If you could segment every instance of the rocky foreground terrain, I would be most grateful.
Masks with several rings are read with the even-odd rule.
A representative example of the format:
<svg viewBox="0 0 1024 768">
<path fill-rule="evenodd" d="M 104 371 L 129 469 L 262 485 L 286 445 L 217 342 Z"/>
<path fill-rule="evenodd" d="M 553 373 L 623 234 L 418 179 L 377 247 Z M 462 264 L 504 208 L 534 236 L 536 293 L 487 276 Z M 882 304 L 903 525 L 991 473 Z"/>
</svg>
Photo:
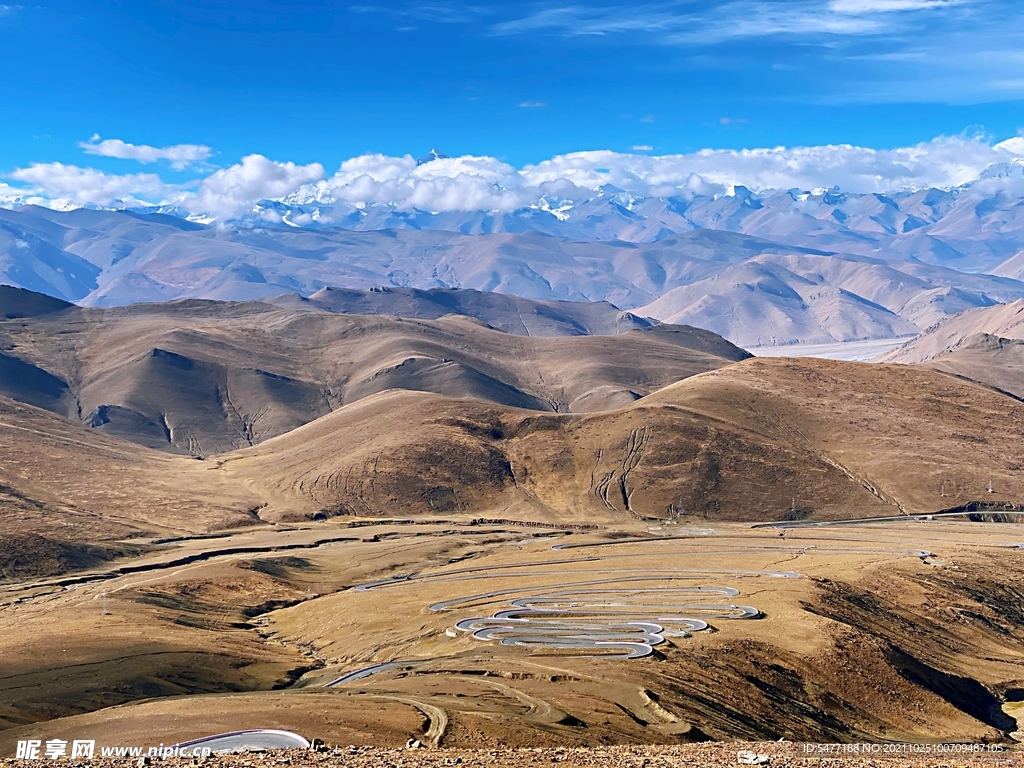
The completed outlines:
<svg viewBox="0 0 1024 768">
<path fill-rule="evenodd" d="M 170 765 L 200 763 L 206 766 L 257 766 L 286 765 L 298 768 L 328 766 L 351 768 L 399 768 L 453 766 L 465 768 L 517 768 L 558 764 L 566 767 L 614 766 L 618 768 L 675 768 L 679 766 L 722 766 L 743 764 L 737 756 L 745 750 L 767 758 L 762 764 L 775 767 L 840 768 L 844 766 L 867 766 L 949 768 L 960 766 L 1024 766 L 1024 751 L 998 745 L 924 745 L 906 744 L 838 745 L 718 742 L 675 746 L 617 746 L 590 748 L 504 749 L 474 750 L 385 749 L 366 747 L 337 747 L 318 752 L 297 751 L 219 755 L 198 760 L 170 758 L 164 762 Z M 93 766 L 132 766 L 150 763 L 136 759 L 103 759 L 80 764 Z M 30 765 L 35 761 L 0 760 L 0 768 L 12 768 Z"/>
</svg>

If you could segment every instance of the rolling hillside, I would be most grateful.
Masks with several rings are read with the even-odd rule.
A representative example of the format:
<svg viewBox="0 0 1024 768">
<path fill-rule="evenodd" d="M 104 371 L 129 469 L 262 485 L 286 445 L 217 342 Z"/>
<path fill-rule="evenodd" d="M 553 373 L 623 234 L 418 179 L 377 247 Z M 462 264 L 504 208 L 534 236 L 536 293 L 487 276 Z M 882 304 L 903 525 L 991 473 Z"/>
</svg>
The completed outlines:
<svg viewBox="0 0 1024 768">
<path fill-rule="evenodd" d="M 0 394 L 47 409 L 106 433 L 153 448 L 203 457 L 262 442 L 372 394 L 398 387 L 543 411 L 584 412 L 625 405 L 679 379 L 726 365 L 749 355 L 712 333 L 681 326 L 649 326 L 607 307 L 566 308 L 540 306 L 549 313 L 530 321 L 535 330 L 578 334 L 591 326 L 610 331 L 633 329 L 613 336 L 528 336 L 505 333 L 467 316 L 448 315 L 432 320 L 276 308 L 268 304 L 194 301 L 103 310 L 74 308 L 33 319 L 0 322 Z M 496 323 L 523 328 L 524 301 L 484 313 Z"/>
<path fill-rule="evenodd" d="M 1001 500 L 1024 500 L 1024 462 L 1019 447 L 1024 431 L 1024 406 L 1008 397 L 925 369 L 805 359 L 751 359 L 676 383 L 619 410 L 577 415 L 543 414 L 421 393 L 389 391 L 353 404 L 288 434 L 218 459 L 227 475 L 242 479 L 271 502 L 269 515 L 300 509 L 309 514 L 417 514 L 488 509 L 527 511 L 567 522 L 634 516 L 662 519 L 670 513 L 710 520 L 766 520 L 811 517 L 818 519 L 928 512 L 984 498 L 991 479 Z"/>
<path fill-rule="evenodd" d="M 9 514 L 53 535 L 84 536 L 89 514 L 128 533 L 158 526 L 192 530 L 341 515 L 505 513 L 569 522 L 679 516 L 703 520 L 825 519 L 932 511 L 978 500 L 1024 501 L 1023 411 L 1019 399 L 925 367 L 845 363 L 813 359 L 755 358 L 712 333 L 683 326 L 653 326 L 605 336 L 528 336 L 501 332 L 473 318 L 450 314 L 431 320 L 279 308 L 265 303 L 185 302 L 109 309 L 66 308 L 34 317 L 0 321 L 4 365 L 0 369 L 7 445 L 3 470 Z M 990 313 L 1013 325 L 1012 307 Z M 561 316 L 553 326 L 579 330 Z"/>
</svg>

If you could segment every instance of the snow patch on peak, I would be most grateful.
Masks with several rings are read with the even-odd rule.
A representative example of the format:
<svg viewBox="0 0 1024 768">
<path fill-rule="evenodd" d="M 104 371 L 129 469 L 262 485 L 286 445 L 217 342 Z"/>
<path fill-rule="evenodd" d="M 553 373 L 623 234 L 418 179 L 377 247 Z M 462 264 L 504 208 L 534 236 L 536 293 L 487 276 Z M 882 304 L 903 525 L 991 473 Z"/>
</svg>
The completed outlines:
<svg viewBox="0 0 1024 768">
<path fill-rule="evenodd" d="M 1024 178 L 1024 158 L 1018 157 L 1006 162 L 992 164 L 981 173 L 979 180 L 996 179 L 1019 179 Z M 1024 138 L 1020 141 L 1024 142 Z"/>
<path fill-rule="evenodd" d="M 574 206 L 574 201 L 565 199 L 542 197 L 535 206 L 538 209 L 551 214 L 559 221 L 567 221 L 570 217 L 570 212 Z"/>
<path fill-rule="evenodd" d="M 423 165 L 437 160 L 450 159 L 450 157 L 433 147 L 426 155 L 417 159 L 416 162 L 417 166 Z"/>
<path fill-rule="evenodd" d="M 631 194 L 623 191 L 612 196 L 610 200 L 613 204 L 619 205 L 629 211 L 632 211 L 633 207 L 637 201 L 638 198 Z"/>
<path fill-rule="evenodd" d="M 994 145 L 994 149 L 1011 153 L 1019 156 L 1024 155 L 1024 136 L 1017 136 L 998 143 Z"/>
</svg>

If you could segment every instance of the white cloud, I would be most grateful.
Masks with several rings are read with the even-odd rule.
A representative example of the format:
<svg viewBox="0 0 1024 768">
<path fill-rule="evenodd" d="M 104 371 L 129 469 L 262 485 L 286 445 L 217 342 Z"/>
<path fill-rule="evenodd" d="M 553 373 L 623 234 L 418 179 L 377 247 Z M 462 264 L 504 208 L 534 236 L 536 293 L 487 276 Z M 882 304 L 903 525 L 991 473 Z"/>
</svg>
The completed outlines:
<svg viewBox="0 0 1024 768">
<path fill-rule="evenodd" d="M 1024 155 L 1024 140 L 1012 139 L 995 146 L 979 137 L 944 137 L 909 147 L 883 150 L 847 145 L 739 150 L 704 150 L 689 154 L 654 156 L 603 151 L 578 152 L 559 156 L 518 169 L 491 158 L 468 157 L 439 160 L 419 167 L 411 157 L 393 159 L 378 155 L 349 160 L 323 187 L 337 199 L 352 203 L 392 203 L 401 208 L 419 208 L 432 211 L 488 209 L 509 210 L 536 202 L 542 195 L 576 196 L 609 184 L 636 194 L 657 196 L 711 194 L 739 184 L 756 190 L 797 188 L 804 189 L 838 186 L 850 192 L 883 192 L 939 186 L 955 186 L 973 180 L 990 165 Z"/>
<path fill-rule="evenodd" d="M 1024 158 L 1024 137 L 1014 137 L 996 144 L 982 137 L 953 136 L 896 149 L 877 149 L 848 145 L 732 150 L 707 149 L 687 154 L 650 156 L 650 145 L 637 145 L 632 154 L 601 150 L 570 153 L 519 168 L 489 156 L 469 156 L 436 159 L 419 165 L 412 156 L 363 155 L 344 161 L 334 175 L 326 179 L 322 165 L 275 162 L 256 154 L 197 181 L 193 190 L 166 184 L 155 174 L 115 175 L 58 163 L 38 164 L 11 173 L 10 178 L 24 183 L 24 187 L 0 186 L 0 202 L 27 198 L 56 205 L 113 205 L 116 201 L 176 204 L 191 212 L 222 219 L 236 215 L 260 200 L 333 201 L 354 206 L 381 204 L 431 211 L 506 211 L 537 204 L 544 198 L 585 199 L 607 184 L 637 195 L 665 197 L 719 194 L 739 184 L 760 192 L 769 189 L 809 189 L 837 186 L 849 192 L 892 192 L 897 190 L 955 186 L 977 179 L 988 166 Z"/>
<path fill-rule="evenodd" d="M 740 184 L 756 190 L 828 187 L 836 185 L 850 192 L 888 192 L 903 189 L 958 185 L 974 179 L 992 163 L 1006 161 L 1017 154 L 1017 144 L 993 145 L 979 137 L 942 137 L 910 147 L 882 150 L 846 145 L 788 148 L 784 147 L 741 150 L 703 150 L 692 154 L 660 156 L 624 155 L 606 151 L 582 152 L 559 156 L 522 170 L 522 174 L 535 184 L 560 179 L 588 188 L 611 184 L 635 193 L 667 194 L 666 190 L 686 187 L 694 174 L 711 183 L 728 186 Z"/>
<path fill-rule="evenodd" d="M 123 159 L 130 159 L 145 164 L 166 160 L 174 170 L 182 170 L 191 165 L 207 160 L 212 154 L 211 148 L 204 145 L 182 144 L 159 148 L 147 145 L 134 145 L 118 139 L 107 139 L 103 141 L 97 133 L 87 142 L 79 142 L 79 146 L 88 154 Z"/>
<path fill-rule="evenodd" d="M 468 156 L 453 158 L 440 158 L 420 165 L 410 156 L 398 158 L 381 155 L 367 155 L 345 161 L 333 177 L 322 183 L 321 189 L 336 199 L 351 203 L 393 203 L 403 208 L 418 208 L 434 211 L 459 210 L 510 210 L 533 202 L 523 184 L 517 169 L 494 158 Z"/>
<path fill-rule="evenodd" d="M 534 101 L 526 101 L 516 104 L 520 108 L 542 108 L 546 105 L 544 102 Z"/>
<path fill-rule="evenodd" d="M 48 202 L 46 198 L 20 188 L 16 188 L 4 182 L 0 182 L 0 207 L 15 207 L 26 204 L 33 204 L 46 205 Z"/>
<path fill-rule="evenodd" d="M 955 186 L 975 179 L 989 165 L 1024 155 L 1024 140 L 1012 139 L 995 146 L 979 137 L 941 137 L 912 147 L 882 150 L 847 145 L 739 150 L 705 150 L 689 154 L 655 156 L 607 151 L 589 151 L 562 155 L 518 169 L 491 157 L 464 157 L 440 159 L 418 166 L 411 156 L 364 155 L 344 162 L 334 176 L 319 183 L 314 190 L 306 189 L 295 199 L 332 199 L 354 205 L 391 204 L 401 209 L 414 208 L 436 212 L 463 210 L 511 210 L 536 203 L 544 196 L 583 198 L 606 184 L 640 195 L 687 197 L 719 193 L 739 184 L 756 190 L 797 188 L 804 189 L 838 186 L 850 192 L 882 192 L 938 186 Z M 650 151 L 649 145 L 636 145 L 635 152 Z"/>
<path fill-rule="evenodd" d="M 197 192 L 183 199 L 182 204 L 190 211 L 221 217 L 231 216 L 257 200 L 282 198 L 296 191 L 300 186 L 318 181 L 324 177 L 324 167 L 318 163 L 301 166 L 290 162 L 283 163 L 272 161 L 261 155 L 253 154 L 243 158 L 239 164 L 217 171 L 203 180 Z"/>
<path fill-rule="evenodd" d="M 166 184 L 155 174 L 112 175 L 97 170 L 54 162 L 50 163 L 35 163 L 26 168 L 17 169 L 10 174 L 10 178 L 27 183 L 29 187 L 25 191 L 65 205 L 82 206 L 90 204 L 105 206 L 121 201 L 131 204 L 166 196 L 178 188 Z"/>
<path fill-rule="evenodd" d="M 1016 136 L 1001 142 L 993 146 L 997 150 L 1019 156 L 1024 156 L 1024 136 Z"/>
<path fill-rule="evenodd" d="M 649 145 L 633 145 L 632 150 L 637 151 L 648 152 L 653 150 L 653 146 Z"/>
</svg>

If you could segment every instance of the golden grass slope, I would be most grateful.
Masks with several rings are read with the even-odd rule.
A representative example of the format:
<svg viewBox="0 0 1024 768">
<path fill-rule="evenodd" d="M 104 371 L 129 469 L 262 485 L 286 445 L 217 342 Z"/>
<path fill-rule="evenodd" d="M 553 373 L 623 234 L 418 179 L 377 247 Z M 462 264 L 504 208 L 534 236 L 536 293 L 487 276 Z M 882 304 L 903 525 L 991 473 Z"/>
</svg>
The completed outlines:
<svg viewBox="0 0 1024 768">
<path fill-rule="evenodd" d="M 64 541 L 91 541 L 157 531 L 204 531 L 271 520 L 329 516 L 443 513 L 527 514 L 533 518 L 569 522 L 677 515 L 736 520 L 823 519 L 936 511 L 975 501 L 1024 503 L 1024 404 L 1002 394 L 925 368 L 759 357 L 680 381 L 619 409 L 581 414 L 543 412 L 472 399 L 395 388 L 369 395 L 276 438 L 204 461 L 136 446 L 32 406 L 0 397 L 1 513 L 6 533 L 37 533 Z"/>
<path fill-rule="evenodd" d="M 98 543 L 146 534 L 194 533 L 258 522 L 255 512 L 261 501 L 242 487 L 229 485 L 197 460 L 150 450 L 102 434 L 41 409 L 0 397 L 0 530 L 4 535 L 35 534 L 60 541 Z"/>
<path fill-rule="evenodd" d="M 925 369 L 809 359 L 758 358 L 683 380 L 624 408 L 592 414 L 544 414 L 479 402 L 397 390 L 367 398 L 281 437 L 218 459 L 223 473 L 240 480 L 272 505 L 265 514 L 380 514 L 531 509 L 552 519 L 579 521 L 628 516 L 663 518 L 670 514 L 693 515 L 706 519 L 777 520 L 789 517 L 824 519 L 934 511 L 977 500 L 1024 502 L 1024 406 L 1002 394 Z"/>
</svg>

